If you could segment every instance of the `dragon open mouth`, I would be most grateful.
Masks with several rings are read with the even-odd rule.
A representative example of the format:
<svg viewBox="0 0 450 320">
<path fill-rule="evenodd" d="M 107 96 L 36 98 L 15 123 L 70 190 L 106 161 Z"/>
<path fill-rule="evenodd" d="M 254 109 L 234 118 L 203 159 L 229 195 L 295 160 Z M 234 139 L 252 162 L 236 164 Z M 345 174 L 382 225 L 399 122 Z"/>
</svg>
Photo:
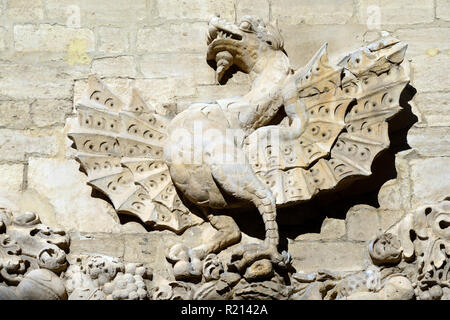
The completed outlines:
<svg viewBox="0 0 450 320">
<path fill-rule="evenodd" d="M 235 40 L 240 41 L 242 40 L 242 36 L 239 34 L 234 33 L 223 29 L 219 29 L 215 27 L 211 28 L 210 29 L 207 36 L 207 43 L 208 45 L 212 43 L 213 41 L 223 39 L 231 39 Z"/>
<path fill-rule="evenodd" d="M 207 35 L 207 42 L 208 48 L 207 61 L 215 61 L 216 79 L 219 83 L 225 72 L 235 63 L 234 58 L 238 53 L 242 45 L 243 37 L 242 31 L 235 25 L 230 23 L 225 20 L 218 17 L 215 17 L 210 20 Z"/>
</svg>

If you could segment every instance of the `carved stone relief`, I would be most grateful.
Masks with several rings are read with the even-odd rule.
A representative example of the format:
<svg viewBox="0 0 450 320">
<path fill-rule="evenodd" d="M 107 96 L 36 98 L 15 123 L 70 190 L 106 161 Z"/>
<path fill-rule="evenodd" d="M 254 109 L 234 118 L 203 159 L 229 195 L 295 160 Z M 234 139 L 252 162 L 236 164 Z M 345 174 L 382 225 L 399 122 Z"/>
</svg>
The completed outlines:
<svg viewBox="0 0 450 320">
<path fill-rule="evenodd" d="M 12 211 L 8 208 L 0 208 L 0 299 L 66 299 L 66 290 L 58 275 L 67 268 L 66 252 L 69 247 L 70 240 L 64 231 L 52 229 L 41 223 L 38 216 L 32 212 L 26 212 L 20 213 Z"/>
<path fill-rule="evenodd" d="M 216 68 L 216 76 L 219 83 L 231 65 L 252 76 L 253 82 L 250 92 L 243 96 L 195 104 L 175 116 L 161 108 L 148 105 L 134 88 L 129 104 L 124 102 L 94 76 L 89 76 L 87 93 L 76 105 L 76 118 L 71 126 L 69 136 L 73 141 L 77 159 L 88 178 L 88 183 L 109 198 L 117 212 L 135 216 L 150 227 L 182 233 L 191 226 L 207 221 L 218 231 L 211 239 L 194 248 L 178 243 L 167 254 L 167 259 L 172 263 L 176 280 L 198 281 L 202 276 L 202 265 L 224 249 L 239 242 L 242 234 L 234 219 L 221 210 L 251 206 L 258 209 L 265 226 L 265 240 L 260 243 L 244 243 L 236 249 L 228 263 L 231 269 L 249 281 L 270 278 L 276 268 L 289 269 L 290 254 L 278 251 L 279 237 L 276 215 L 277 208 L 307 201 L 322 191 L 336 189 L 342 181 L 371 174 L 371 165 L 377 154 L 389 146 L 388 121 L 400 110 L 399 101 L 400 94 L 409 81 L 401 66 L 407 46 L 395 38 L 383 38 L 345 57 L 336 65 L 329 64 L 326 44 L 322 47 L 304 68 L 294 71 L 284 50 L 284 41 L 276 24 L 266 24 L 258 18 L 245 16 L 235 25 L 217 17 L 211 18 L 207 31 L 207 60 Z M 279 125 L 271 125 L 272 119 L 283 110 L 286 116 Z"/>
<path fill-rule="evenodd" d="M 0 207 L 0 299 L 132 300 L 159 299 L 264 299 L 295 300 L 396 299 L 449 299 L 449 247 L 450 201 L 446 200 L 409 213 L 388 230 L 366 245 L 372 263 L 365 270 L 345 272 L 326 270 L 307 272 L 294 269 L 289 252 L 280 252 L 277 209 L 309 201 L 320 193 L 337 191 L 358 178 L 372 174 L 371 167 L 375 157 L 389 146 L 388 121 L 400 111 L 400 95 L 409 81 L 401 65 L 407 45 L 394 38 L 382 38 L 346 56 L 335 66 L 329 62 L 326 43 L 305 67 L 294 70 L 284 50 L 284 41 L 276 24 L 266 24 L 258 18 L 246 16 L 236 25 L 217 17 L 211 18 L 207 31 L 207 60 L 216 70 L 216 80 L 221 83 L 231 66 L 251 75 L 253 82 L 250 92 L 243 96 L 194 104 L 176 116 L 164 107 L 150 105 L 133 88 L 130 102 L 126 103 L 95 76 L 89 76 L 86 95 L 76 103 L 76 117 L 68 121 L 69 134 L 81 169 L 87 176 L 88 184 L 108 198 L 117 213 L 135 216 L 150 230 L 169 230 L 179 236 L 194 226 L 209 223 L 216 232 L 193 248 L 182 242 L 173 244 L 164 252 L 168 267 L 165 273 L 156 272 L 146 263 L 128 261 L 124 257 L 95 254 L 67 255 L 70 242 L 65 232 L 51 229 L 41 223 L 37 215 L 31 212 L 16 213 Z M 256 207 L 264 224 L 265 239 L 257 240 L 243 235 L 228 209 L 239 215 L 245 207 Z M 277 125 L 273 120 L 280 114 L 287 115 Z"/>
</svg>

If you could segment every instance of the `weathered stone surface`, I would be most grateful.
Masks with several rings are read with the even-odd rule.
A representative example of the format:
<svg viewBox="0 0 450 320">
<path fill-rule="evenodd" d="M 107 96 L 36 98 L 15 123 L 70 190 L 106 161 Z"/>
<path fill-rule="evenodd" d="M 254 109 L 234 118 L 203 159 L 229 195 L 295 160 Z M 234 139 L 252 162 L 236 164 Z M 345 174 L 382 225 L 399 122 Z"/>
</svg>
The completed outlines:
<svg viewBox="0 0 450 320">
<path fill-rule="evenodd" d="M 351 208 L 347 213 L 346 221 L 347 237 L 350 240 L 362 241 L 366 241 L 371 239 L 375 237 L 381 230 L 380 223 L 376 208 L 366 205 L 358 205 Z"/>
<path fill-rule="evenodd" d="M 3 25 L 0 29 L 0 149 L 0 180 L 5 192 L 17 193 L 22 186 L 29 188 L 16 197 L 21 209 L 39 212 L 43 221 L 67 230 L 92 232 L 89 240 L 75 234 L 73 252 L 110 254 L 134 262 L 146 261 L 172 281 L 171 262 L 167 262 L 165 250 L 180 242 L 196 247 L 212 239 L 190 228 L 180 237 L 169 231 L 148 233 L 137 221 L 120 225 L 112 207 L 105 201 L 91 198 L 91 190 L 76 163 L 63 157 L 74 157 L 75 150 L 70 150 L 60 126 L 72 111 L 72 96 L 75 103 L 84 92 L 88 73 L 98 73 L 126 105 L 131 101 L 131 89 L 138 86 L 145 101 L 156 105 L 176 101 L 180 112 L 193 102 L 202 102 L 242 95 L 248 92 L 253 79 L 241 72 L 231 79 L 226 86 L 214 85 L 214 71 L 204 62 L 206 46 L 204 36 L 210 14 L 220 11 L 222 17 L 237 21 L 245 14 L 259 14 L 266 22 L 279 16 L 287 51 L 294 67 L 303 66 L 324 42 L 329 42 L 330 59 L 334 62 L 363 43 L 386 33 L 379 30 L 367 32 L 367 6 L 374 4 L 381 7 L 381 23 L 398 38 L 409 43 L 407 58 L 412 57 L 411 79 L 418 92 L 413 99 L 424 120 L 409 131 L 408 143 L 416 150 L 397 160 L 397 178 L 385 183 L 379 193 L 378 221 L 373 214 L 350 211 L 347 220 L 349 227 L 346 235 L 343 220 L 325 219 L 320 234 L 305 234 L 288 246 L 295 249 L 294 266 L 308 269 L 361 270 L 366 262 L 360 253 L 375 230 L 384 231 L 400 219 L 412 207 L 448 195 L 449 157 L 448 142 L 448 74 L 448 30 L 444 21 L 448 20 L 448 1 L 436 0 L 436 22 L 430 12 L 430 3 L 413 1 L 411 7 L 402 0 L 394 3 L 359 0 L 343 1 L 339 4 L 323 1 L 298 1 L 242 0 L 177 2 L 149 0 L 101 2 L 59 0 L 33 1 L 5 0 L 0 3 L 0 12 Z M 219 254 L 222 261 L 229 260 L 232 250 L 225 250 Z M 315 297 L 322 299 L 322 288 L 316 286 Z M 75 8 L 79 8 L 80 18 L 74 17 Z M 217 231 L 210 226 L 209 237 Z M 244 234 L 241 243 L 250 243 Z"/>
<path fill-rule="evenodd" d="M 91 72 L 103 77 L 136 77 L 136 66 L 134 57 L 130 56 L 119 56 L 117 57 L 111 57 L 101 58 L 93 60 L 91 67 Z"/>
<path fill-rule="evenodd" d="M 206 48 L 205 33 L 205 28 L 206 24 L 203 22 L 188 23 L 184 22 L 182 23 L 167 23 L 138 30 L 137 37 L 136 48 L 139 53 L 160 52 L 199 52 L 204 53 Z"/>
<path fill-rule="evenodd" d="M 410 207 L 411 189 L 409 161 L 404 158 L 412 151 L 408 150 L 395 155 L 395 166 L 397 173 L 397 178 L 390 180 L 383 184 L 378 194 L 378 201 L 381 208 L 393 210 L 395 211 L 405 209 Z"/>
<path fill-rule="evenodd" d="M 349 21 L 353 14 L 353 1 L 349 0 L 340 1 L 338 5 L 330 5 L 330 2 L 325 0 L 283 0 L 272 2 L 271 8 L 272 16 L 273 18 L 277 18 L 284 23 L 295 25 L 302 24 L 344 24 Z"/>
<path fill-rule="evenodd" d="M 28 22 L 32 22 L 42 20 L 44 16 L 43 5 L 43 0 L 7 0 L 7 6 L 6 15 L 11 19 L 15 21 Z"/>
<path fill-rule="evenodd" d="M 360 24 L 365 24 L 371 19 L 375 19 L 379 16 L 381 25 L 429 23 L 434 20 L 434 2 L 430 0 L 395 1 L 383 0 L 378 1 L 368 0 L 359 0 L 358 9 L 359 7 L 358 18 Z"/>
<path fill-rule="evenodd" d="M 378 209 L 378 214 L 380 218 L 380 226 L 381 232 L 384 232 L 394 224 L 400 220 L 405 214 L 405 211 L 397 210 L 398 211 L 390 210 L 382 210 Z"/>
<path fill-rule="evenodd" d="M 234 19 L 234 1 L 232 0 L 215 1 L 209 0 L 185 0 L 181 1 L 175 0 L 155 0 L 155 8 L 157 13 L 157 17 L 170 20 L 187 19 L 208 21 L 209 17 L 219 13 L 222 18 L 233 21 Z"/>
<path fill-rule="evenodd" d="M 126 26 L 134 22 L 144 22 L 148 15 L 147 11 L 146 0 L 136 0 L 131 2 L 126 0 L 119 0 L 106 3 L 102 2 L 86 0 L 80 0 L 76 1 L 70 0 L 49 0 L 45 2 L 46 7 L 47 17 L 50 21 L 71 26 L 72 22 L 71 17 L 79 12 L 80 15 L 78 20 L 81 26 L 96 25 Z"/>
<path fill-rule="evenodd" d="M 269 15 L 270 11 L 270 7 L 269 0 L 258 0 L 250 2 L 243 0 L 236 0 L 236 11 L 237 21 L 245 15 L 257 16 L 265 21 L 269 21 L 270 19 Z"/>
<path fill-rule="evenodd" d="M 10 63 L 3 61 L 0 64 L 3 78 L 0 84 L 0 99 L 7 100 L 12 100 L 16 99 L 20 100 L 33 99 L 72 99 L 72 85 L 70 77 L 67 73 L 61 72 L 60 68 L 51 63 L 43 63 L 39 65 Z"/>
<path fill-rule="evenodd" d="M 54 135 L 50 135 L 46 132 L 42 133 L 43 134 L 24 131 L 13 130 L 5 129 L 0 129 L 0 152 L 2 155 L 2 159 L 14 161 L 24 161 L 28 155 L 53 156 L 57 154 L 59 146 L 58 138 Z"/>
<path fill-rule="evenodd" d="M 29 127 L 31 123 L 30 108 L 30 101 L 24 100 L 15 101 L 13 100 L 6 100 L 4 101 L 0 101 L 0 126 L 5 128 L 16 129 L 23 129 Z"/>
<path fill-rule="evenodd" d="M 30 108 L 31 109 L 30 113 L 33 124 L 39 127 L 43 127 L 52 125 L 57 124 L 63 124 L 66 118 L 72 111 L 72 104 L 70 100 L 36 100 L 31 103 Z"/>
<path fill-rule="evenodd" d="M 6 49 L 7 48 L 7 44 L 6 35 L 7 33 L 5 28 L 1 28 L 0 26 L 0 51 L 2 51 Z"/>
<path fill-rule="evenodd" d="M 94 51 L 95 41 L 94 34 L 91 30 L 80 28 L 78 29 L 55 25 L 46 24 L 36 25 L 27 24 L 25 25 L 14 25 L 14 36 L 15 50 L 21 52 L 47 51 L 52 52 L 64 52 L 68 50 L 68 46 L 74 39 L 86 41 L 87 45 L 86 51 Z"/>
<path fill-rule="evenodd" d="M 97 254 L 113 256 L 114 257 L 123 258 L 125 250 L 125 241 L 123 236 L 118 234 L 98 233 L 80 233 L 70 233 L 71 239 L 70 254 L 71 256 L 86 255 L 93 255 Z"/>
<path fill-rule="evenodd" d="M 172 78 L 164 79 L 138 79 L 134 80 L 119 78 L 107 78 L 103 81 L 110 86 L 113 93 L 121 97 L 125 97 L 122 102 L 129 103 L 131 99 L 131 92 L 133 87 L 137 88 L 144 99 L 146 101 L 150 104 L 161 105 L 175 100 L 176 96 L 182 98 L 195 95 L 196 91 L 194 87 L 190 86 L 185 80 Z M 82 98 L 86 91 L 87 85 L 87 80 L 75 81 L 74 90 L 74 101 L 77 101 Z"/>
<path fill-rule="evenodd" d="M 297 68 L 301 67 L 308 63 L 309 61 L 324 43 L 328 43 L 328 50 L 331 54 L 329 58 L 333 61 L 338 62 L 349 52 L 358 48 L 363 44 L 363 35 L 367 29 L 363 26 L 359 25 L 335 25 L 331 28 L 325 25 L 303 25 L 299 26 L 295 25 L 289 25 L 280 20 L 279 24 L 285 44 L 285 49 L 293 66 Z"/>
<path fill-rule="evenodd" d="M 167 54 L 154 54 L 142 56 L 140 66 L 142 74 L 147 78 L 160 78 L 164 77 L 173 78 L 183 78 L 189 81 L 195 81 L 196 84 L 213 84 L 215 81 L 215 73 L 213 69 L 209 67 L 203 54 L 188 54 L 171 53 Z"/>
<path fill-rule="evenodd" d="M 300 235 L 294 240 L 299 241 L 306 241 L 323 240 L 338 239 L 346 235 L 346 227 L 345 220 L 330 218 L 325 218 L 322 224 L 321 228 L 320 233 L 309 233 Z"/>
<path fill-rule="evenodd" d="M 424 119 L 428 126 L 450 126 L 450 92 L 440 92 L 438 93 L 422 93 L 415 96 L 414 99 L 417 107 L 420 111 L 424 118 Z"/>
<path fill-rule="evenodd" d="M 22 186 L 23 180 L 24 164 L 0 164 L 0 190 L 5 190 L 11 192 L 16 192 L 20 191 Z"/>
<path fill-rule="evenodd" d="M 414 77 L 412 80 L 412 84 L 420 93 L 438 91 L 446 91 L 450 86 L 450 79 L 448 76 L 447 69 L 442 67 L 450 64 L 450 56 L 445 53 L 441 53 L 432 57 L 425 55 L 414 57 L 412 60 L 412 66 L 414 69 Z"/>
<path fill-rule="evenodd" d="M 98 51 L 109 54 L 122 53 L 128 52 L 130 48 L 130 32 L 126 29 L 114 27 L 99 27 L 98 30 Z"/>
<path fill-rule="evenodd" d="M 450 189 L 450 157 L 439 157 L 435 158 L 421 159 L 411 160 L 412 197 L 411 201 L 413 206 L 415 206 L 435 201 L 439 201 L 447 197 Z"/>
<path fill-rule="evenodd" d="M 58 221 L 63 228 L 68 231 L 91 232 L 120 232 L 120 226 L 116 221 L 114 217 L 116 215 L 110 204 L 103 200 L 91 197 L 91 188 L 86 185 L 86 177 L 80 172 L 78 163 L 74 160 L 30 158 L 28 172 L 28 188 L 33 189 L 43 197 L 47 199 L 53 207 Z"/>
<path fill-rule="evenodd" d="M 293 259 L 293 265 L 299 273 L 300 271 L 308 272 L 317 271 L 323 269 L 337 271 L 354 271 L 363 270 L 366 262 L 366 246 L 362 244 L 358 244 L 351 242 L 329 242 L 325 243 L 305 241 L 295 241 L 289 245 L 288 249 Z"/>
<path fill-rule="evenodd" d="M 202 102 L 226 98 L 232 96 L 237 96 L 246 94 L 250 89 L 250 85 L 245 83 L 240 84 L 232 83 L 226 86 L 216 85 L 208 85 L 200 86 L 196 88 L 196 92 L 190 97 L 183 97 L 177 99 L 177 109 L 179 113 L 184 110 L 194 103 Z"/>
<path fill-rule="evenodd" d="M 437 0 L 436 5 L 436 17 L 439 19 L 447 21 L 450 21 L 450 5 L 448 1 L 444 0 Z"/>
<path fill-rule="evenodd" d="M 322 239 L 336 239 L 340 238 L 344 236 L 346 232 L 346 229 L 345 220 L 340 219 L 326 218 L 323 222 L 321 228 L 320 234 L 321 234 Z"/>
<path fill-rule="evenodd" d="M 450 44 L 448 38 L 450 34 L 448 28 L 440 27 L 429 27 L 427 28 L 412 28 L 402 29 L 396 30 L 393 34 L 400 39 L 408 44 L 407 56 L 413 57 L 426 54 L 428 50 L 432 49 L 436 49 L 440 52 L 444 52 L 450 48 Z"/>
<path fill-rule="evenodd" d="M 446 127 L 414 127 L 409 130 L 407 139 L 410 146 L 416 150 L 422 155 L 427 156 L 450 156 L 450 128 Z"/>
</svg>

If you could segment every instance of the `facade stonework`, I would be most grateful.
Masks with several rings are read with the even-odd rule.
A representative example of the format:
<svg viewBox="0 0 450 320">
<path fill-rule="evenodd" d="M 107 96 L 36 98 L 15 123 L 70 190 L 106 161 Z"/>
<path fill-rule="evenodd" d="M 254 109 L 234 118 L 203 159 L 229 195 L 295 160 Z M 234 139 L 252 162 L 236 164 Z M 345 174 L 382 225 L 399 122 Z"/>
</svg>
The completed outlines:
<svg viewBox="0 0 450 320">
<path fill-rule="evenodd" d="M 0 299 L 450 299 L 449 269 L 450 123 L 449 91 L 450 37 L 449 6 L 446 1 L 294 1 L 280 0 L 112 1 L 50 1 L 6 0 L 0 3 L 0 241 Z M 230 128 L 241 128 L 246 138 L 236 152 L 250 159 L 249 165 L 221 165 L 213 156 L 226 154 L 226 127 L 203 145 L 208 166 L 187 165 L 167 156 L 192 151 L 179 143 L 176 129 L 183 128 L 192 133 L 197 129 L 188 125 L 201 122 L 203 128 L 220 129 L 225 120 Z M 279 133 L 281 157 L 274 165 L 270 138 Z M 254 162 L 250 160 L 261 150 L 266 155 Z M 214 217 L 210 212 L 227 209 Z"/>
</svg>

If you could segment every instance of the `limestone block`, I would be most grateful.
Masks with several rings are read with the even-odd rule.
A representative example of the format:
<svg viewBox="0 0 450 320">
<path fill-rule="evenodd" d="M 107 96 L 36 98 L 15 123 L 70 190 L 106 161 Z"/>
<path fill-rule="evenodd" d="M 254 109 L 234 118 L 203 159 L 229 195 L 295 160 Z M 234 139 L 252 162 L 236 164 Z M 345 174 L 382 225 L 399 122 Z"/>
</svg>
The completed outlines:
<svg viewBox="0 0 450 320">
<path fill-rule="evenodd" d="M 5 100 L 46 99 L 72 99 L 72 85 L 71 76 L 66 72 L 62 72 L 61 67 L 53 63 L 40 63 L 36 65 L 24 63 L 8 63 L 4 61 L 0 63 L 0 68 L 2 71 L 2 80 L 0 83 L 0 99 Z"/>
<path fill-rule="evenodd" d="M 450 3 L 446 0 L 437 0 L 436 5 L 436 17 L 439 19 L 447 21 L 450 21 Z"/>
<path fill-rule="evenodd" d="M 151 54 L 142 56 L 140 66 L 142 74 L 147 78 L 158 78 L 167 77 L 184 78 L 190 80 L 194 79 L 196 84 L 214 84 L 215 80 L 215 71 L 207 64 L 204 54 L 199 54 L 167 53 L 169 54 Z"/>
<path fill-rule="evenodd" d="M 22 186 L 23 178 L 24 164 L 0 164 L 0 190 L 6 190 L 10 192 L 19 192 Z"/>
<path fill-rule="evenodd" d="M 93 60 L 91 67 L 91 72 L 98 75 L 102 77 L 136 77 L 136 66 L 135 62 L 134 57 L 130 56 L 119 56 L 117 57 L 111 57 L 101 58 Z"/>
<path fill-rule="evenodd" d="M 129 41 L 129 31 L 125 29 L 121 28 L 109 27 L 98 27 L 98 51 L 110 54 L 127 52 L 130 48 Z"/>
<path fill-rule="evenodd" d="M 59 145 L 58 137 L 50 133 L 38 134 L 30 132 L 5 129 L 0 129 L 0 152 L 2 160 L 19 161 L 26 161 L 26 156 L 32 154 L 44 156 L 53 156 L 57 154 Z"/>
<path fill-rule="evenodd" d="M 349 209 L 347 213 L 346 221 L 347 231 L 347 237 L 349 240 L 366 241 L 375 238 L 381 229 L 378 215 L 376 209 L 370 206 L 366 205 L 357 205 Z"/>
<path fill-rule="evenodd" d="M 363 37 L 366 30 L 364 26 L 354 24 L 344 25 L 335 25 L 332 27 L 325 25 L 289 25 L 280 19 L 279 24 L 283 38 L 284 36 L 285 49 L 294 68 L 304 67 L 324 43 L 328 43 L 328 49 L 330 61 L 337 62 L 344 57 L 350 52 L 359 48 L 363 43 Z"/>
<path fill-rule="evenodd" d="M 67 100 L 36 100 L 31 103 L 31 110 L 30 114 L 32 119 L 33 124 L 39 127 L 49 126 L 55 124 L 63 124 L 67 115 L 69 115 L 72 111 L 72 105 L 71 101 Z"/>
<path fill-rule="evenodd" d="M 85 175 L 79 171 L 79 164 L 74 160 L 54 159 L 30 158 L 28 172 L 28 188 L 34 190 L 44 198 L 46 198 L 53 207 L 58 223 L 67 231 L 76 230 L 80 232 L 120 232 L 120 226 L 117 222 L 117 217 L 115 212 L 110 204 L 103 200 L 91 197 L 91 187 L 87 186 L 87 179 Z"/>
<path fill-rule="evenodd" d="M 450 128 L 446 127 L 421 127 L 415 126 L 409 130 L 407 138 L 409 145 L 416 150 L 420 154 L 426 156 L 450 156 Z"/>
<path fill-rule="evenodd" d="M 236 5 L 236 11 L 237 21 L 239 21 L 242 16 L 247 15 L 257 16 L 267 22 L 270 20 L 269 14 L 270 8 L 269 0 L 256 0 L 251 2 L 243 0 L 237 0 Z"/>
<path fill-rule="evenodd" d="M 144 22 L 147 17 L 147 11 L 146 0 L 136 0 L 132 1 L 124 0 L 118 0 L 106 2 L 101 1 L 81 0 L 74 1 L 72 0 L 49 0 L 45 2 L 47 15 L 47 19 L 53 22 L 70 26 L 74 25 L 75 27 L 96 25 L 121 26 L 127 26 L 135 22 Z"/>
<path fill-rule="evenodd" d="M 390 227 L 402 218 L 406 213 L 405 211 L 397 210 L 396 211 L 392 210 L 382 210 L 378 209 L 378 214 L 380 218 L 381 232 L 384 232 Z"/>
<path fill-rule="evenodd" d="M 71 256 L 86 255 L 92 255 L 99 254 L 106 255 L 114 257 L 123 258 L 125 249 L 123 236 L 116 234 L 94 233 L 80 233 L 71 233 L 70 254 Z"/>
<path fill-rule="evenodd" d="M 21 52 L 34 52 L 38 51 L 59 52 L 64 52 L 68 50 L 68 46 L 74 39 L 86 41 L 87 45 L 86 50 L 89 52 L 94 50 L 95 44 L 95 39 L 94 34 L 91 30 L 82 28 L 70 28 L 63 26 L 46 24 L 36 25 L 26 24 L 28 25 L 14 25 L 14 36 L 15 50 Z"/>
<path fill-rule="evenodd" d="M 305 233 L 307 234 L 302 234 L 295 238 L 296 241 L 310 241 L 321 240 L 322 238 L 320 234 L 321 233 Z"/>
<path fill-rule="evenodd" d="M 435 201 L 440 201 L 449 195 L 450 187 L 450 157 L 435 157 L 437 158 L 417 159 L 411 161 L 412 198 L 411 201 L 413 206 L 415 206 Z"/>
<path fill-rule="evenodd" d="M 196 91 L 195 87 L 190 84 L 193 82 L 182 79 L 171 78 L 165 79 L 138 79 L 134 80 L 115 78 L 106 78 L 101 80 L 111 88 L 113 93 L 121 98 L 125 104 L 131 102 L 131 91 L 133 87 L 137 88 L 145 101 L 151 105 L 163 105 L 167 103 L 172 102 L 178 97 L 183 98 L 195 95 Z M 87 80 L 75 80 L 73 101 L 76 102 L 86 93 Z"/>
<path fill-rule="evenodd" d="M 42 20 L 44 16 L 43 5 L 42 0 L 7 0 L 7 7 L 6 14 L 8 18 L 15 21 L 28 22 L 34 22 L 37 20 Z"/>
<path fill-rule="evenodd" d="M 177 99 L 177 108 L 178 112 L 185 110 L 190 105 L 194 103 L 206 102 L 209 101 L 243 95 L 247 93 L 250 89 L 250 84 L 233 84 L 235 83 L 224 86 L 218 85 L 209 85 L 201 86 L 197 87 L 195 97 L 181 98 Z"/>
<path fill-rule="evenodd" d="M 273 18 L 277 18 L 285 23 L 294 25 L 303 24 L 344 24 L 349 21 L 353 14 L 353 1 L 349 0 L 340 1 L 336 3 L 324 0 L 281 0 L 272 2 L 271 10 Z"/>
<path fill-rule="evenodd" d="M 442 27 L 429 27 L 425 28 L 414 28 L 400 29 L 394 32 L 393 34 L 404 42 L 408 43 L 407 56 L 413 57 L 426 54 L 428 50 L 433 49 L 437 49 L 441 52 L 446 52 L 446 50 L 450 49 L 450 44 L 448 40 L 450 33 L 450 28 Z"/>
<path fill-rule="evenodd" d="M 126 97 L 130 94 L 129 89 L 131 83 L 131 79 L 115 78 L 106 78 L 101 80 L 111 88 L 112 93 L 122 98 Z M 74 81 L 73 98 L 74 103 L 82 99 L 86 92 L 88 85 L 87 79 L 83 79 Z M 122 101 L 126 103 L 130 101 L 128 101 Z"/>
<path fill-rule="evenodd" d="M 330 218 L 325 218 L 322 224 L 321 228 L 320 233 L 309 233 L 300 235 L 294 240 L 299 241 L 305 241 L 324 240 L 337 239 L 343 237 L 346 233 L 346 229 L 345 220 Z"/>
<path fill-rule="evenodd" d="M 423 55 L 412 58 L 412 66 L 414 70 L 414 77 L 412 80 L 412 84 L 420 93 L 424 92 L 447 91 L 450 86 L 450 78 L 448 75 L 447 68 L 442 67 L 450 64 L 450 56 L 446 53 L 441 53 L 432 57 L 427 55 Z"/>
<path fill-rule="evenodd" d="M 293 259 L 293 265 L 297 272 L 313 272 L 322 269 L 337 271 L 358 271 L 363 269 L 366 262 L 366 245 L 347 242 L 329 242 L 325 243 L 304 241 L 296 241 L 288 245 L 288 250 Z"/>
<path fill-rule="evenodd" d="M 170 52 L 174 52 L 178 53 L 182 51 L 186 52 L 199 52 L 204 53 L 206 50 L 205 31 L 207 26 L 204 22 L 184 23 L 166 23 L 161 25 L 140 29 L 137 34 L 136 48 L 139 53 Z"/>
<path fill-rule="evenodd" d="M 407 154 L 411 152 L 410 150 L 408 151 L 402 152 L 396 155 L 395 160 L 395 165 L 397 173 L 397 178 L 390 180 L 383 184 L 378 194 L 378 200 L 380 207 L 384 209 L 397 210 L 401 210 L 410 207 L 410 189 L 411 191 L 410 182 L 410 173 L 409 162 L 404 158 L 406 153 Z"/>
<path fill-rule="evenodd" d="M 321 234 L 322 239 L 336 239 L 340 238 L 345 235 L 346 230 L 345 221 L 340 219 L 326 218 L 323 222 L 321 228 L 320 234 Z"/>
<path fill-rule="evenodd" d="M 218 14 L 223 18 L 229 21 L 234 21 L 234 1 L 232 0 L 215 1 L 211 0 L 185 0 L 181 1 L 177 0 L 156 0 L 155 4 L 155 8 L 157 12 L 157 17 L 170 20 L 188 19 L 208 21 L 211 16 Z"/>
<path fill-rule="evenodd" d="M 428 126 L 450 126 L 450 93 L 446 92 L 440 92 L 438 93 L 423 93 L 419 94 L 414 97 L 415 104 L 420 111 L 424 118 Z"/>
<path fill-rule="evenodd" d="M 8 100 L 0 101 L 0 126 L 7 128 L 14 129 L 23 129 L 29 127 L 31 123 L 30 110 L 30 101 L 24 100 L 14 101 Z"/>
<path fill-rule="evenodd" d="M 358 17 L 359 23 L 366 24 L 369 19 L 373 19 L 378 15 L 380 18 L 381 25 L 429 23 L 434 20 L 434 0 L 403 0 L 399 1 L 381 0 L 359 0 L 358 9 L 359 7 Z"/>
</svg>

